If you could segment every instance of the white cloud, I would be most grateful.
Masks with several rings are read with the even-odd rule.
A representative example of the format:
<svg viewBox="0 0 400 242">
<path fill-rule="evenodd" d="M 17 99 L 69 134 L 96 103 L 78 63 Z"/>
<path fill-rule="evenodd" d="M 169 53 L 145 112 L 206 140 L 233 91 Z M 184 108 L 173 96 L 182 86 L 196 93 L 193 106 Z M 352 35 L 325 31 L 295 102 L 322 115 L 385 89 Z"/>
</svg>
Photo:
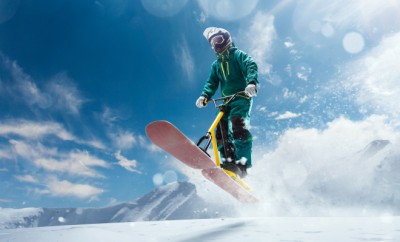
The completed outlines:
<svg viewBox="0 0 400 242">
<path fill-rule="evenodd" d="M 274 119 L 278 120 L 289 119 L 296 118 L 301 116 L 301 114 L 291 113 L 293 112 L 287 111 L 284 113 L 279 115 Z"/>
<path fill-rule="evenodd" d="M 299 99 L 299 103 L 305 103 L 307 101 L 308 97 L 306 94 L 304 97 L 303 95 L 303 97 Z"/>
<path fill-rule="evenodd" d="M 79 144 L 83 144 L 100 149 L 105 149 L 103 142 L 97 139 L 85 140 L 80 139 L 76 137 L 65 129 L 62 125 L 56 122 L 49 121 L 39 122 L 27 120 L 9 120 L 5 122 L 0 122 L 0 136 L 8 137 L 13 136 L 19 136 L 28 140 L 41 140 L 49 136 L 54 136 L 64 141 L 72 141 Z M 0 150 L 0 158 L 2 152 Z"/>
<path fill-rule="evenodd" d="M 66 73 L 59 73 L 51 79 L 48 88 L 48 95 L 50 95 L 52 99 L 53 105 L 60 110 L 65 110 L 73 114 L 79 114 L 80 109 L 82 105 L 85 101 L 81 96 L 76 86 L 74 85 L 72 80 L 68 77 Z"/>
<path fill-rule="evenodd" d="M 187 85 L 187 80 L 192 81 L 193 81 L 194 67 L 195 67 L 193 58 L 192 57 L 189 46 L 185 37 L 183 37 L 182 40 L 174 50 L 174 55 L 176 63 L 180 65 L 183 72 L 185 76 L 186 80 L 184 80 Z"/>
<path fill-rule="evenodd" d="M 291 40 L 287 40 L 283 42 L 285 43 L 284 44 L 286 48 L 290 49 L 294 47 L 295 45 L 295 43 Z"/>
<path fill-rule="evenodd" d="M 12 157 L 11 152 L 9 150 L 1 149 L 0 150 L 0 158 L 9 159 Z"/>
<path fill-rule="evenodd" d="M 12 61 L 6 56 L 0 53 L 0 63 L 10 76 L 10 80 L 8 80 L 7 87 L 3 94 L 8 95 L 23 102 L 31 107 L 38 107 L 42 109 L 49 109 L 67 112 L 73 114 L 78 114 L 82 105 L 85 101 L 81 96 L 79 91 L 73 83 L 73 81 L 63 72 L 56 75 L 48 81 L 46 86 L 39 88 L 34 79 L 28 74 L 24 72 L 22 68 L 18 65 L 16 61 Z"/>
<path fill-rule="evenodd" d="M 98 116 L 100 116 L 100 120 L 104 123 L 111 126 L 112 125 L 117 121 L 120 120 L 120 116 L 115 110 L 110 108 L 111 107 L 104 107 L 102 113 Z"/>
<path fill-rule="evenodd" d="M 131 132 L 126 130 L 116 130 L 118 131 L 113 131 L 109 132 L 109 135 L 113 142 L 114 146 L 118 149 L 125 149 L 132 148 L 137 142 L 135 135 Z"/>
<path fill-rule="evenodd" d="M 58 150 L 56 148 L 52 148 L 46 147 L 39 143 L 34 145 L 28 142 L 11 139 L 9 142 L 11 144 L 10 151 L 11 153 L 26 159 L 29 160 L 33 160 L 41 157 L 45 157 L 54 156 L 58 154 Z"/>
<path fill-rule="evenodd" d="M 152 143 L 148 143 L 149 144 L 145 144 L 147 145 L 142 147 L 146 148 L 148 151 L 153 152 L 162 152 L 162 150 L 157 146 Z"/>
<path fill-rule="evenodd" d="M 135 169 L 137 166 L 137 161 L 135 160 L 129 160 L 125 157 L 121 155 L 121 151 L 119 151 L 115 153 L 115 158 L 118 159 L 118 164 L 122 167 L 131 172 L 140 173 L 138 174 L 142 173 Z"/>
<path fill-rule="evenodd" d="M 247 52 L 254 58 L 258 65 L 260 74 L 265 75 L 269 74 L 271 69 L 271 65 L 267 63 L 270 56 L 271 51 L 273 42 L 276 39 L 277 35 L 274 25 L 274 17 L 271 15 L 259 12 L 254 16 L 250 25 L 240 31 L 240 37 L 240 42 L 244 43 L 244 47 L 248 50 Z"/>
<path fill-rule="evenodd" d="M 140 135 L 136 136 L 138 143 L 140 147 L 145 149 L 151 152 L 158 152 L 162 150 L 159 148 L 151 142 L 149 142 L 149 140 L 146 136 Z"/>
<path fill-rule="evenodd" d="M 400 71 L 398 59 L 400 55 L 400 47 L 398 44 L 400 41 L 400 32 L 395 34 L 386 36 L 382 40 L 378 46 L 371 50 L 354 62 L 346 64 L 346 75 L 342 84 L 346 88 L 354 94 L 356 98 L 356 101 L 360 106 L 367 107 L 377 113 L 382 113 L 390 115 L 399 121 L 400 115 L 400 94 Z"/>
<path fill-rule="evenodd" d="M 89 140 L 78 140 L 75 142 L 82 144 L 88 145 L 95 148 L 100 149 L 104 149 L 108 148 L 106 146 L 101 140 L 97 139 L 93 139 Z"/>
<path fill-rule="evenodd" d="M 119 150 L 128 149 L 133 148 L 131 147 L 139 146 L 147 149 L 151 151 L 153 148 L 148 144 L 147 139 L 147 138 L 141 135 L 137 135 L 132 132 L 128 130 L 117 129 L 113 129 L 108 132 L 109 136 L 113 142 L 113 146 Z"/>
<path fill-rule="evenodd" d="M 30 183 L 37 183 L 39 182 L 37 178 L 36 178 L 31 175 L 17 175 L 15 176 L 14 176 L 18 181 Z"/>
<path fill-rule="evenodd" d="M 45 185 L 48 188 L 45 190 L 37 190 L 37 193 L 42 194 L 47 194 L 51 196 L 58 197 L 75 197 L 81 199 L 87 199 L 94 200 L 98 199 L 98 196 L 105 192 L 104 190 L 87 184 L 82 184 L 72 183 L 66 180 L 59 180 L 53 177 L 48 180 Z"/>
<path fill-rule="evenodd" d="M 258 105 L 256 108 L 256 109 L 258 112 L 267 113 L 268 111 L 267 107 Z"/>
<path fill-rule="evenodd" d="M 19 85 L 18 87 L 25 101 L 31 105 L 37 104 L 40 107 L 45 108 L 49 106 L 50 106 L 50 100 L 48 100 L 48 96 L 41 91 L 33 81 L 29 80 L 19 80 Z"/>
<path fill-rule="evenodd" d="M 42 108 L 46 108 L 50 105 L 49 101 L 47 94 L 43 93 L 37 86 L 33 79 L 28 74 L 24 73 L 23 69 L 18 65 L 16 61 L 11 61 L 8 57 L 3 54 L 0 54 L 0 63 L 8 73 L 10 76 L 11 85 L 8 84 L 7 89 L 6 87 L 7 92 L 5 93 L 15 98 L 22 98 L 25 103 L 31 106 L 37 105 Z"/>
<path fill-rule="evenodd" d="M 296 73 L 297 78 L 306 81 L 308 81 L 308 79 L 312 72 L 312 70 L 311 66 L 304 64 L 302 64 L 297 68 Z"/>
<path fill-rule="evenodd" d="M 46 169 L 47 171 L 58 172 L 62 172 L 77 176 L 96 177 L 100 178 L 104 176 L 94 169 L 96 167 L 108 168 L 109 166 L 107 162 L 103 160 L 91 155 L 86 151 L 72 151 L 72 152 L 65 154 L 60 157 L 53 158 L 43 157 L 35 159 L 34 162 L 36 166 Z"/>
<path fill-rule="evenodd" d="M 61 151 L 55 148 L 46 147 L 41 144 L 32 144 L 27 142 L 14 140 L 9 140 L 12 146 L 11 149 L 14 153 L 16 155 L 23 158 L 28 161 L 31 161 L 35 165 L 48 171 L 53 172 L 66 173 L 75 176 L 96 177 L 101 178 L 104 176 L 93 168 L 99 167 L 108 169 L 109 165 L 106 161 L 89 154 L 89 152 L 76 150 L 67 152 Z"/>
<path fill-rule="evenodd" d="M 283 98 L 286 99 L 296 98 L 297 96 L 296 92 L 295 91 L 291 91 L 287 88 L 283 88 Z"/>
<path fill-rule="evenodd" d="M 12 120 L 0 123 L 0 135 L 4 136 L 11 135 L 17 135 L 25 138 L 34 139 L 39 139 L 49 135 L 53 135 L 63 140 L 72 140 L 76 138 L 73 135 L 64 129 L 59 123 L 53 122 L 37 122 L 25 120 Z"/>
</svg>

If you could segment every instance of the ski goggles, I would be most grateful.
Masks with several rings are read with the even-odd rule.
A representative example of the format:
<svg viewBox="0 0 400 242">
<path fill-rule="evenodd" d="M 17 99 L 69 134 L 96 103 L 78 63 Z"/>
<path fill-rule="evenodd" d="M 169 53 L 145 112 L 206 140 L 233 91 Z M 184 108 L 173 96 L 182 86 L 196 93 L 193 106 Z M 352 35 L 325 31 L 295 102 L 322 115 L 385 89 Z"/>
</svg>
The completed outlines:
<svg viewBox="0 0 400 242">
<path fill-rule="evenodd" d="M 223 35 L 217 35 L 213 37 L 212 37 L 210 41 L 211 46 L 214 48 L 217 46 L 219 46 L 224 43 L 225 39 L 224 39 Z"/>
</svg>

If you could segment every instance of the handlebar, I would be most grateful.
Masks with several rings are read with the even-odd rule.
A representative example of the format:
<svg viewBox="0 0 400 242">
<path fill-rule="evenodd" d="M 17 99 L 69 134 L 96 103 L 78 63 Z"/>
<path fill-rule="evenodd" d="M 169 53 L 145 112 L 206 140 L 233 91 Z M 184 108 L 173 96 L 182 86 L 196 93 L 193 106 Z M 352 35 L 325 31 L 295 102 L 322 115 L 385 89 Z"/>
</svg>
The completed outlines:
<svg viewBox="0 0 400 242">
<path fill-rule="evenodd" d="M 206 104 L 210 101 L 212 101 L 214 104 L 215 108 L 221 108 L 225 106 L 233 100 L 239 95 L 244 94 L 247 98 L 247 93 L 246 95 L 245 91 L 241 91 L 234 94 L 227 96 L 215 99 L 206 100 L 205 103 Z M 219 101 L 222 101 L 223 103 L 219 105 L 218 104 Z"/>
</svg>

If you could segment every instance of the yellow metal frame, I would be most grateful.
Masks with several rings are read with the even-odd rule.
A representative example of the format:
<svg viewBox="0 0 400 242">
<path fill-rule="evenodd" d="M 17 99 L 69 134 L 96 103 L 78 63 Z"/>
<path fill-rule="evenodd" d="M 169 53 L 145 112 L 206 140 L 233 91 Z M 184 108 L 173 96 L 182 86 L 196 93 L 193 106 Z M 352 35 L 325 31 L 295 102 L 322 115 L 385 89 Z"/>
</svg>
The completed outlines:
<svg viewBox="0 0 400 242">
<path fill-rule="evenodd" d="M 216 165 L 221 168 L 221 161 L 218 149 L 215 132 L 217 126 L 225 113 L 221 110 L 220 110 L 215 119 L 208 130 L 208 134 L 210 134 L 211 138 L 211 142 L 213 149 L 215 160 Z M 249 191 L 252 191 L 251 187 L 238 176 L 233 172 L 222 168 L 224 171 L 226 173 L 234 180 L 240 184 L 242 186 Z"/>
<path fill-rule="evenodd" d="M 221 166 L 221 162 L 219 154 L 218 149 L 215 132 L 217 126 L 225 113 L 222 111 L 220 111 L 212 124 L 209 129 L 208 132 L 211 136 L 211 141 L 213 148 L 215 159 L 216 164 L 219 168 Z"/>
</svg>

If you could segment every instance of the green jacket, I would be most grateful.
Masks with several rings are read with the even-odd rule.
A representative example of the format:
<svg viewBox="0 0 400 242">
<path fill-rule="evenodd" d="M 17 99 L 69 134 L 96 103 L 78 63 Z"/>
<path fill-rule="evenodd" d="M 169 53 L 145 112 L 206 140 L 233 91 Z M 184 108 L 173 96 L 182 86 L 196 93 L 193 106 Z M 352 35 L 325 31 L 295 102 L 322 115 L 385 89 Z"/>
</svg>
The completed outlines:
<svg viewBox="0 0 400 242">
<path fill-rule="evenodd" d="M 251 56 L 233 46 L 221 54 L 212 64 L 211 70 L 201 95 L 209 99 L 214 95 L 220 84 L 221 86 L 221 92 L 222 96 L 227 96 L 244 90 L 249 83 L 252 83 L 258 85 L 258 69 L 257 65 Z"/>
</svg>

